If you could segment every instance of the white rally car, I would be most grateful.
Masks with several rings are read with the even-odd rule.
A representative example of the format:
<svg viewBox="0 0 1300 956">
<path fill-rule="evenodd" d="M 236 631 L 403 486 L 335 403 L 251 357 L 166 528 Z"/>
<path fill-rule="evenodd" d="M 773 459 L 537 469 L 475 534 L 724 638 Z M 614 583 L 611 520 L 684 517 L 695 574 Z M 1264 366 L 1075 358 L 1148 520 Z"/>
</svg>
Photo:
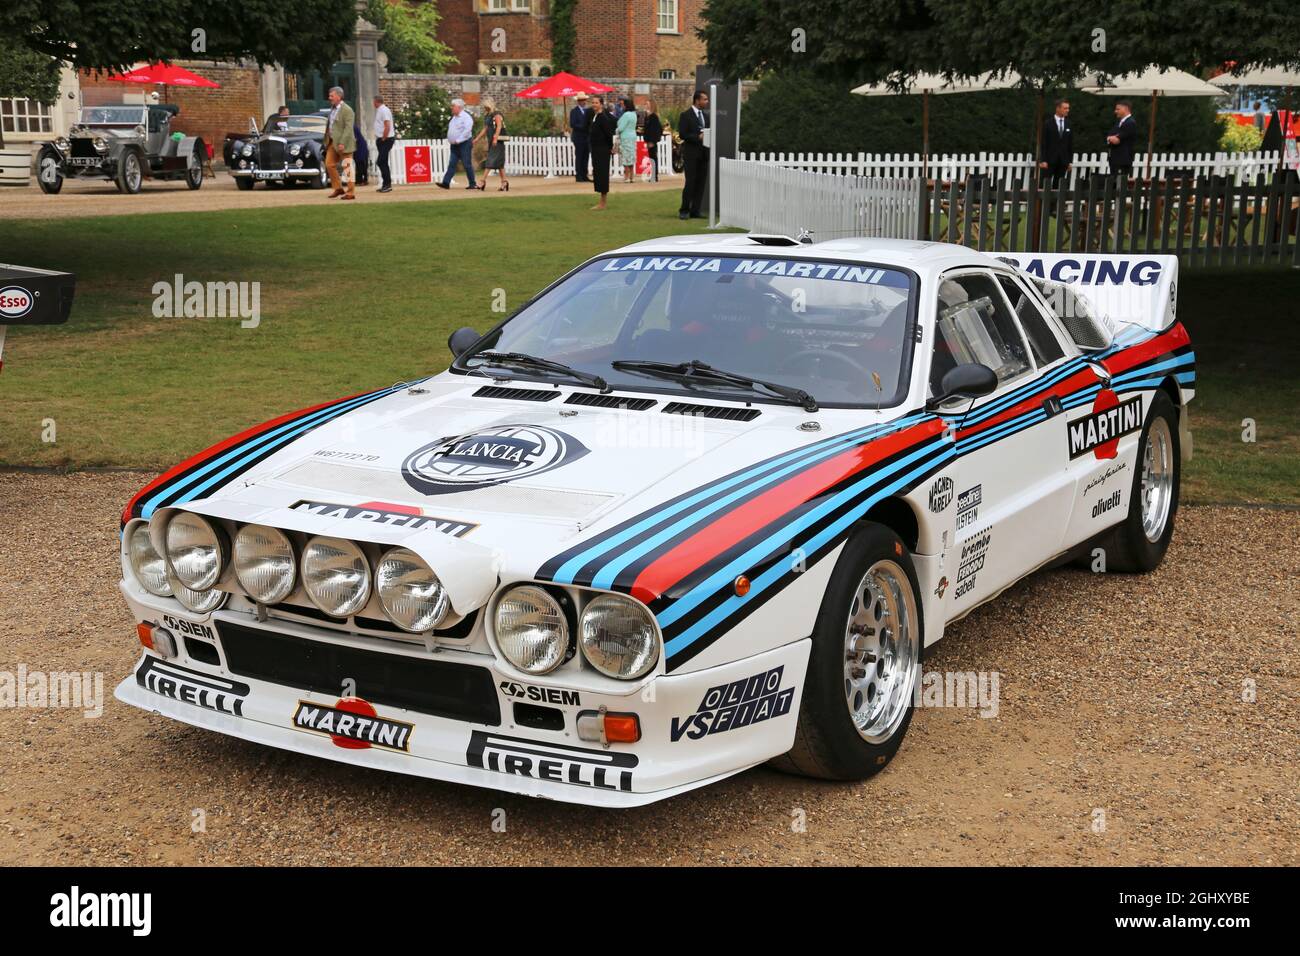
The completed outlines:
<svg viewBox="0 0 1300 956">
<path fill-rule="evenodd" d="M 863 779 L 887 765 L 910 723 L 923 651 L 953 622 L 1043 564 L 1101 548 L 1108 571 L 1147 571 L 1159 565 L 1173 532 L 1195 358 L 1175 312 L 1176 258 L 1152 256 L 988 256 L 947 244 L 858 239 L 802 244 L 782 237 L 721 235 L 666 238 L 625 247 L 580 265 L 485 335 L 463 328 L 449 340 L 455 360 L 447 372 L 291 413 L 226 440 L 157 478 L 123 512 L 121 585 L 145 651 L 116 697 L 143 709 L 248 740 L 350 763 L 567 801 L 626 808 L 675 795 L 768 761 L 818 778 Z"/>
</svg>

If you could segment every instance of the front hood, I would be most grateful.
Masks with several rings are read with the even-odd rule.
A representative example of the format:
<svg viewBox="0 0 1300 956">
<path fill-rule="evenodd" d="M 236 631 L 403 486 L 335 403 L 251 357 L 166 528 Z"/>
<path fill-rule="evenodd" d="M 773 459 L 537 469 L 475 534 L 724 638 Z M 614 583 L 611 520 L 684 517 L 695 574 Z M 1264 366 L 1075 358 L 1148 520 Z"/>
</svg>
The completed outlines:
<svg viewBox="0 0 1300 956">
<path fill-rule="evenodd" d="M 290 513 L 296 529 L 378 541 L 377 532 L 417 527 L 483 545 L 523 567 L 535 567 L 578 535 L 817 437 L 797 432 L 814 417 L 795 407 L 763 404 L 753 421 L 715 420 L 663 412 L 673 397 L 657 396 L 652 407 L 636 411 L 571 404 L 576 392 L 589 399 L 591 391 L 512 382 L 493 389 L 486 379 L 444 373 L 413 387 L 400 386 L 289 416 L 233 439 L 174 469 L 136 497 L 125 516 L 150 517 L 156 509 L 219 501 L 232 503 L 219 511 L 232 518 L 287 525 Z M 816 417 L 824 421 L 841 416 L 888 418 L 886 414 L 825 410 Z M 744 409 L 743 404 L 708 401 L 708 406 Z M 548 401 L 526 400 L 541 395 L 555 395 Z"/>
</svg>

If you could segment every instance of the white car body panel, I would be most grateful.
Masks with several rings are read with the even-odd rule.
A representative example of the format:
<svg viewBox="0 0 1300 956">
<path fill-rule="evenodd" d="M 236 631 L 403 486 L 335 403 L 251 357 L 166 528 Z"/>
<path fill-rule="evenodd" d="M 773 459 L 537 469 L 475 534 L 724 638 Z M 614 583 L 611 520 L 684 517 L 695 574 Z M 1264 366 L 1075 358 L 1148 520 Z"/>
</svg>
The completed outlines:
<svg viewBox="0 0 1300 956">
<path fill-rule="evenodd" d="M 860 262 L 909 270 L 918 278 L 917 340 L 906 400 L 882 410 L 825 407 L 813 415 L 796 405 L 707 399 L 715 407 L 762 410 L 753 421 L 714 420 L 569 404 L 568 397 L 596 392 L 582 385 L 500 381 L 524 397 L 475 397 L 490 379 L 451 371 L 284 416 L 202 453 L 145 487 L 123 512 L 124 529 L 146 520 L 159 550 L 167 520 L 180 509 L 206 516 L 228 530 L 250 523 L 361 542 L 372 556 L 394 545 L 412 549 L 434 569 L 448 590 L 453 615 L 430 635 L 395 633 L 375 596 L 347 622 L 325 619 L 298 589 L 277 608 L 259 609 L 243 595 L 229 567 L 217 585 L 232 596 L 214 613 L 200 616 L 142 590 L 123 555 L 123 593 L 137 622 L 182 629 L 175 659 L 148 650 L 117 690 L 118 699 L 186 722 L 298 752 L 433 778 L 594 805 L 632 806 L 684 792 L 785 753 L 793 740 L 811 641 L 823 598 L 848 535 L 881 502 L 902 501 L 914 520 L 912 547 L 928 646 L 942 637 L 944 623 L 962 616 L 1028 573 L 1124 519 L 1141 430 L 1129 428 L 1114 442 L 1085 447 L 1087 418 L 1136 399 L 1111 417 L 1145 416 L 1157 388 L 1173 389 L 1180 410 L 1193 395 L 1194 363 L 1185 332 L 1175 323 L 1176 258 L 1153 256 L 988 256 L 949 245 L 885 240 L 837 240 L 810 246 L 759 247 L 747 236 L 678 237 L 636 244 L 609 256 L 727 256 Z M 1012 258 L 1033 278 L 1058 278 L 1103 315 L 1114 342 L 1085 353 L 1055 324 L 1065 358 L 1010 381 L 984 398 L 926 411 L 939 281 L 971 268 L 1013 277 Z M 325 652 L 373 654 L 376 661 L 449 662 L 486 671 L 501 720 L 487 723 L 375 703 L 377 717 L 405 730 L 406 748 L 336 746 L 330 735 L 297 728 L 303 706 L 331 708 L 341 696 L 232 670 L 224 635 L 232 627 L 284 636 Z M 583 606 L 595 593 L 625 593 L 649 607 L 664 640 L 657 665 L 643 678 L 623 682 L 599 674 L 576 655 L 544 677 L 530 677 L 511 666 L 496 648 L 491 612 L 504 588 L 539 581 Z M 636 743 L 603 745 L 577 738 L 576 714 L 598 708 L 638 714 L 643 737 Z M 480 440 L 543 449 L 504 479 L 485 478 Z M 515 703 L 532 701 L 557 712 L 562 729 L 521 725 Z M 211 706 L 223 680 L 246 688 L 237 714 Z M 702 708 L 713 689 L 739 694 L 732 707 Z M 802 489 L 824 469 L 837 480 L 814 494 Z M 1121 273 L 1127 281 L 1091 286 L 1083 279 Z M 753 582 L 747 595 L 728 591 L 739 574 Z M 526 401 L 542 391 L 558 393 L 556 401 Z M 774 688 L 759 688 L 779 668 Z"/>
</svg>

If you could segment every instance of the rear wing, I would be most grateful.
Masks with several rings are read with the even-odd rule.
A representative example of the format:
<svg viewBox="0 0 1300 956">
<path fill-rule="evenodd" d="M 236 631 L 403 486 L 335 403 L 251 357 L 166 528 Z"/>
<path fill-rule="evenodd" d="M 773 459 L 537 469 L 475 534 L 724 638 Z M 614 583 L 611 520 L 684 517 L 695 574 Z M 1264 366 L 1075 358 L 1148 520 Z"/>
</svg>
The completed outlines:
<svg viewBox="0 0 1300 956">
<path fill-rule="evenodd" d="M 1043 253 L 1003 253 L 996 256 L 1033 280 L 1081 349 L 1092 350 L 1106 348 L 1123 325 L 1136 325 L 1153 332 L 1162 332 L 1176 322 L 1178 260 L 1176 256 L 1152 255 Z"/>
</svg>

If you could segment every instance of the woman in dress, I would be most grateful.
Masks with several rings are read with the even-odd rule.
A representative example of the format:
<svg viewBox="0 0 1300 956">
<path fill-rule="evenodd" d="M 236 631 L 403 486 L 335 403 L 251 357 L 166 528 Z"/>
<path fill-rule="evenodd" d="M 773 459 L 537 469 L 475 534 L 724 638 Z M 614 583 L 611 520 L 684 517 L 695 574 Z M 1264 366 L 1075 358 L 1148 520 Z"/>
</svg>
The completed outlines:
<svg viewBox="0 0 1300 956">
<path fill-rule="evenodd" d="M 496 109 L 494 101 L 489 98 L 483 101 L 485 118 L 484 125 L 473 141 L 477 142 L 480 138 L 486 138 L 487 148 L 478 189 L 482 192 L 486 186 L 488 170 L 497 170 L 500 180 L 498 191 L 509 191 L 509 185 L 505 172 L 505 148 L 504 137 L 505 123 L 503 115 Z"/>
<path fill-rule="evenodd" d="M 593 96 L 591 101 L 594 111 L 589 136 L 594 190 L 599 196 L 599 200 L 592 210 L 605 210 L 609 187 L 610 159 L 616 150 L 615 143 L 617 128 L 615 119 L 605 108 L 602 96 Z"/>
<path fill-rule="evenodd" d="M 629 98 L 623 98 L 623 111 L 617 121 L 617 130 L 622 163 L 624 172 L 623 178 L 625 182 L 630 183 L 634 181 L 633 175 L 636 153 L 637 129 L 637 114 L 633 100 Z"/>
</svg>

